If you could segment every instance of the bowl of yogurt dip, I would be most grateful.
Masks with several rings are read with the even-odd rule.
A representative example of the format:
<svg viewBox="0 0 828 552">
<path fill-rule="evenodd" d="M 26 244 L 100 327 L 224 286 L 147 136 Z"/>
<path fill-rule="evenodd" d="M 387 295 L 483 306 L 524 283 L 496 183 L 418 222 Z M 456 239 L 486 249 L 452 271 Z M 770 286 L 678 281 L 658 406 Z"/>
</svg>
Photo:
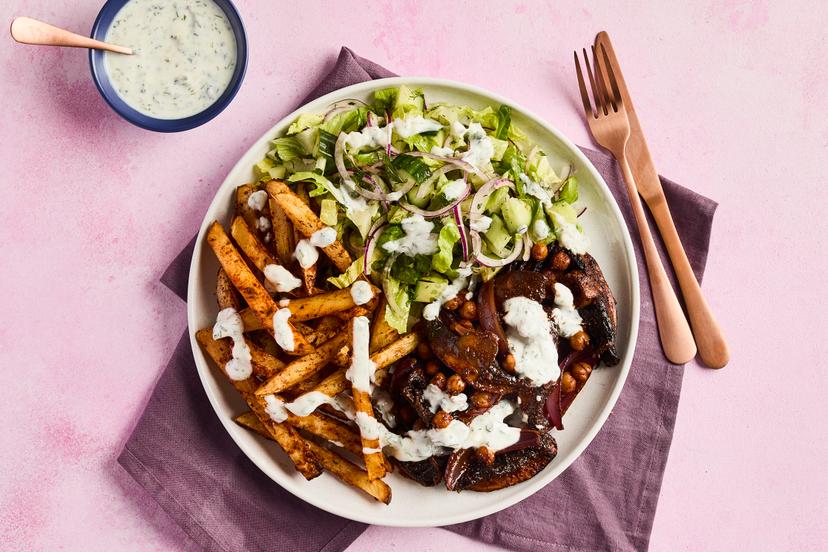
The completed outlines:
<svg viewBox="0 0 828 552">
<path fill-rule="evenodd" d="M 92 30 L 91 37 L 134 48 L 134 55 L 122 55 L 90 49 L 90 66 L 95 83 L 106 102 L 122 117 L 139 127 L 160 132 L 176 132 L 191 129 L 207 122 L 220 113 L 236 95 L 245 74 L 247 59 L 247 41 L 241 18 L 230 0 L 108 0 L 99 13 Z"/>
</svg>

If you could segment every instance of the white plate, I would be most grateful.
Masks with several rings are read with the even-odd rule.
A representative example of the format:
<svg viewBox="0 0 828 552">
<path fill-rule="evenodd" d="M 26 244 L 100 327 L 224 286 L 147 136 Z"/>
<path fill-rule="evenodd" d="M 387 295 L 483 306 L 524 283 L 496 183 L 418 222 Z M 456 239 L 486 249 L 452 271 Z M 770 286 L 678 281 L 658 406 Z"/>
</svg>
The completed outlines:
<svg viewBox="0 0 828 552">
<path fill-rule="evenodd" d="M 632 244 L 620 211 L 603 179 L 583 154 L 561 133 L 515 103 L 480 89 L 451 81 L 421 78 L 393 78 L 362 83 L 339 90 L 309 103 L 280 121 L 254 144 L 233 168 L 219 189 L 202 222 L 191 264 L 188 288 L 188 317 L 191 343 L 197 368 L 208 398 L 228 433 L 249 458 L 274 481 L 296 496 L 322 509 L 346 518 L 372 524 L 415 527 L 448 525 L 476 519 L 503 509 L 533 494 L 556 478 L 583 452 L 605 422 L 619 395 L 629 370 L 638 330 L 639 308 L 638 276 Z M 197 329 L 212 326 L 217 312 L 214 293 L 218 263 L 203 238 L 209 224 L 216 219 L 228 227 L 232 216 L 233 193 L 236 186 L 252 181 L 252 168 L 268 151 L 268 141 L 284 132 L 300 112 L 324 112 L 331 103 L 348 98 L 368 100 L 374 90 L 403 84 L 423 88 L 428 102 L 443 101 L 480 108 L 505 104 L 512 106 L 512 118 L 560 167 L 569 162 L 574 163 L 579 181 L 580 203 L 590 206 L 579 221 L 592 243 L 591 252 L 599 263 L 618 301 L 618 348 L 622 361 L 617 367 L 596 370 L 566 415 L 566 430 L 556 434 L 559 454 L 540 474 L 526 482 L 493 493 L 449 492 L 443 487 L 425 488 L 395 473 L 386 478 L 394 495 L 390 505 L 381 505 L 326 473 L 309 482 L 304 480 L 278 446 L 235 424 L 233 417 L 248 409 L 232 387 L 216 374 L 195 338 Z"/>
</svg>

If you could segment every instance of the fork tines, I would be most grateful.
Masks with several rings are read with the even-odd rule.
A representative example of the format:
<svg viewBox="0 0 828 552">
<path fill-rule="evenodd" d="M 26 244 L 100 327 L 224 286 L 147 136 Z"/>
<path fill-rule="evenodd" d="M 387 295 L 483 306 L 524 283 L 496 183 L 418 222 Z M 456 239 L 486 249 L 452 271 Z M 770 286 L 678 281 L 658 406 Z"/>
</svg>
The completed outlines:
<svg viewBox="0 0 828 552">
<path fill-rule="evenodd" d="M 595 46 L 591 47 L 595 69 L 594 73 L 586 49 L 582 49 L 586 72 L 589 80 L 595 106 L 593 110 L 583 76 L 578 53 L 574 51 L 574 57 L 578 81 L 586 117 L 598 118 L 601 114 L 608 115 L 610 110 L 617 112 L 622 108 L 622 102 L 616 79 L 611 67 L 605 48 L 601 45 L 603 61 L 596 53 Z M 606 82 L 611 87 L 611 94 L 608 88 Z"/>
</svg>

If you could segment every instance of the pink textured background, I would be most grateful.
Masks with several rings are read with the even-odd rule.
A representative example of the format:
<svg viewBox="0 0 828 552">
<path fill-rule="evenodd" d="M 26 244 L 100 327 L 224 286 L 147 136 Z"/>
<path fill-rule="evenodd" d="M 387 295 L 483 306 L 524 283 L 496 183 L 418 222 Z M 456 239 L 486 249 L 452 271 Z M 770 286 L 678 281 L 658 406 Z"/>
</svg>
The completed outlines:
<svg viewBox="0 0 828 552">
<path fill-rule="evenodd" d="M 309 90 L 344 44 L 402 74 L 444 77 L 483 86 L 530 107 L 581 144 L 591 144 L 577 105 L 571 49 L 589 44 L 597 31 L 607 29 L 613 38 L 661 173 L 719 201 L 704 289 L 731 341 L 734 360 L 721 372 L 688 366 L 677 425 L 652 538 L 652 550 L 818 550 L 828 538 L 828 505 L 826 395 L 826 268 L 826 162 L 828 150 L 825 2 L 783 8 L 782 3 L 717 0 L 656 7 L 648 2 L 565 7 L 552 3 L 465 2 L 448 9 L 438 2 L 369 1 L 357 4 L 237 0 L 250 36 L 250 67 L 238 99 L 215 121 L 185 134 L 158 135 L 130 126 L 111 112 L 94 90 L 84 51 L 22 47 L 2 38 L 0 78 L 0 314 L 0 547 L 4 549 L 168 550 L 188 547 L 184 535 L 113 462 L 186 323 L 184 305 L 157 282 L 162 270 L 194 233 L 215 189 L 239 155 Z M 353 544 L 352 550 L 479 550 L 487 548 L 445 531 L 372 528 Z M 2 1 L 4 21 L 25 14 L 88 33 L 101 2 L 57 0 Z"/>
</svg>

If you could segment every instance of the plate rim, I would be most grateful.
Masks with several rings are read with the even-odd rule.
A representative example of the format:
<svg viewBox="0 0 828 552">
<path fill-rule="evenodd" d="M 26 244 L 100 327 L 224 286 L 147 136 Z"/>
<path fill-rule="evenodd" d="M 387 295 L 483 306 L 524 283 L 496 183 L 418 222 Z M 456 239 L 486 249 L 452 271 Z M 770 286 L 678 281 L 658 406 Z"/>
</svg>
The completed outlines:
<svg viewBox="0 0 828 552">
<path fill-rule="evenodd" d="M 332 514 L 355 521 L 369 524 L 396 527 L 438 527 L 472 521 L 503 510 L 529 497 L 551 483 L 575 462 L 583 453 L 603 427 L 616 404 L 629 374 L 638 338 L 640 317 L 640 287 L 636 256 L 631 237 L 618 203 L 601 174 L 580 148 L 554 126 L 525 106 L 480 87 L 448 79 L 425 77 L 389 77 L 361 82 L 338 89 L 303 104 L 280 119 L 252 143 L 228 172 L 206 210 L 197 235 L 189 268 L 187 292 L 187 313 L 188 331 L 193 357 L 201 384 L 216 415 L 235 445 L 272 481 L 301 500 Z M 225 416 L 216 396 L 206 381 L 207 374 L 212 371 L 200 348 L 195 336 L 195 301 L 189 301 L 199 291 L 196 287 L 196 268 L 201 261 L 205 231 L 212 222 L 207 215 L 215 209 L 222 191 L 227 187 L 238 185 L 231 180 L 231 176 L 243 168 L 244 157 L 260 142 L 271 139 L 278 128 L 290 123 L 302 112 L 316 110 L 351 94 L 400 85 L 448 88 L 486 98 L 494 103 L 509 105 L 550 134 L 586 167 L 608 201 L 609 207 L 621 229 L 621 240 L 624 246 L 624 254 L 629 271 L 631 306 L 629 336 L 625 355 L 619 364 L 620 376 L 611 391 L 607 401 L 596 417 L 568 464 L 531 483 L 535 478 L 528 480 L 525 488 L 489 505 L 430 521 L 416 520 L 406 524 L 405 520 L 392 523 L 350 510 L 344 510 L 331 505 L 320 493 L 300 496 L 282 484 L 274 474 L 275 465 L 272 460 L 266 462 L 246 444 L 236 439 L 234 430 L 238 427 L 230 416 Z"/>
</svg>

